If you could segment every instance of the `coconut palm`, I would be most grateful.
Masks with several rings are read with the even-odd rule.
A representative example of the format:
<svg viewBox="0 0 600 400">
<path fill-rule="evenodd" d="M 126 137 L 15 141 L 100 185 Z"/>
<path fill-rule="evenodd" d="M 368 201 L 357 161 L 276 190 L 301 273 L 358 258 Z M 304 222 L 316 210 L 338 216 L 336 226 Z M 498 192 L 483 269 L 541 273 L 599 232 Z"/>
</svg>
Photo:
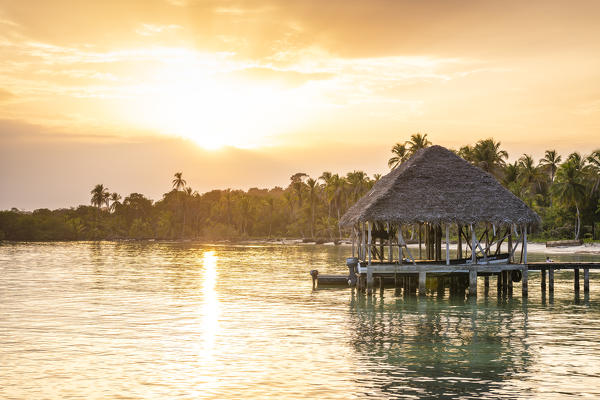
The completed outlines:
<svg viewBox="0 0 600 400">
<path fill-rule="evenodd" d="M 112 212 L 114 212 L 117 208 L 117 207 L 121 205 L 120 201 L 122 197 L 118 193 L 114 192 L 111 194 L 110 195 L 110 199 L 111 203 L 109 207 L 109 211 Z"/>
<path fill-rule="evenodd" d="M 317 198 L 318 190 L 319 186 L 318 185 L 317 180 L 313 179 L 314 178 L 310 178 L 306 180 L 306 185 L 308 189 L 309 201 L 310 205 L 311 217 L 311 227 L 310 225 L 311 233 L 311 237 L 314 237 L 315 213 L 315 202 Z"/>
<path fill-rule="evenodd" d="M 527 191 L 532 192 L 535 186 L 537 185 L 539 191 L 541 191 L 541 186 L 542 176 L 538 167 L 536 167 L 533 157 L 527 154 L 523 154 L 523 156 L 519 158 L 519 168 L 518 177 L 520 181 L 523 188 Z"/>
<path fill-rule="evenodd" d="M 365 172 L 356 170 L 351 172 L 347 173 L 346 180 L 349 186 L 351 200 L 355 203 L 368 187 L 369 180 L 368 176 Z"/>
<path fill-rule="evenodd" d="M 585 197 L 584 172 L 579 164 L 579 160 L 575 155 L 572 159 L 570 155 L 569 159 L 558 168 L 556 176 L 556 181 L 553 186 L 553 192 L 556 198 L 565 206 L 574 206 L 576 210 L 575 240 L 579 239 L 581 225 L 580 212 L 580 207 Z"/>
<path fill-rule="evenodd" d="M 551 182 L 554 182 L 555 175 L 559 165 L 563 158 L 554 150 L 546 150 L 545 155 L 539 162 L 539 165 L 544 167 L 550 174 L 550 178 Z"/>
<path fill-rule="evenodd" d="M 388 166 L 390 169 L 394 169 L 400 165 L 403 162 L 407 160 L 409 156 L 407 148 L 405 144 L 396 143 L 393 147 L 391 151 L 393 155 L 388 161 Z"/>
<path fill-rule="evenodd" d="M 410 140 L 405 143 L 408 149 L 409 155 L 413 155 L 417 151 L 423 148 L 429 147 L 432 143 L 427 139 L 427 133 L 424 134 L 418 133 L 411 135 Z"/>
<path fill-rule="evenodd" d="M 182 172 L 178 172 L 174 174 L 174 178 L 172 182 L 173 188 L 178 191 L 186 186 L 186 182 L 182 177 Z"/>
<path fill-rule="evenodd" d="M 469 146 L 462 147 L 459 151 L 459 155 L 468 161 L 487 172 L 492 174 L 498 178 L 502 175 L 502 170 L 505 165 L 505 161 L 508 157 L 508 153 L 500 148 L 501 144 L 500 142 L 495 142 L 493 138 L 486 139 L 480 140 L 473 147 Z"/>
<path fill-rule="evenodd" d="M 91 200 L 91 204 L 99 209 L 105 204 L 106 204 L 108 200 L 110 195 L 108 189 L 102 184 L 97 184 L 91 191 L 92 196 Z"/>
</svg>

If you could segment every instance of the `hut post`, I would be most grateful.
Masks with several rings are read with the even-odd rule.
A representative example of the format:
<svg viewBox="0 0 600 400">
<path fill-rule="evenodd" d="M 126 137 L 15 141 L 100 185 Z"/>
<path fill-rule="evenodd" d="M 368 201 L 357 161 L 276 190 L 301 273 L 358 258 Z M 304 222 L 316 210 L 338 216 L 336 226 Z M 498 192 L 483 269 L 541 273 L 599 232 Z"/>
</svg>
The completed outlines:
<svg viewBox="0 0 600 400">
<path fill-rule="evenodd" d="M 361 235 L 361 239 L 362 255 L 362 260 L 365 261 L 366 261 L 366 243 L 365 226 L 365 222 L 362 223 Z"/>
<path fill-rule="evenodd" d="M 436 228 L 436 260 L 439 260 L 438 261 L 442 260 L 442 229 L 441 222 Z"/>
<path fill-rule="evenodd" d="M 393 263 L 393 246 L 392 241 L 391 226 L 389 220 L 387 223 L 388 238 L 389 250 L 388 255 L 389 253 L 389 262 L 392 263 Z"/>
<path fill-rule="evenodd" d="M 477 240 L 475 230 L 473 226 L 473 224 L 470 224 L 472 240 L 471 247 L 472 252 L 471 256 L 472 260 L 472 264 L 475 265 L 477 263 L 476 256 L 476 242 Z"/>
<path fill-rule="evenodd" d="M 355 246 L 356 230 L 355 226 L 353 226 L 352 231 L 352 256 L 354 259 L 355 255 Z"/>
<path fill-rule="evenodd" d="M 462 226 L 459 224 L 457 224 L 458 239 L 457 252 L 457 259 L 461 259 L 462 257 Z"/>
<path fill-rule="evenodd" d="M 522 247 L 523 255 L 523 263 L 526 264 L 527 264 L 527 226 L 524 226 L 523 233 L 523 249 Z"/>
<path fill-rule="evenodd" d="M 367 226 L 367 234 L 368 236 L 367 241 L 367 245 L 368 249 L 367 250 L 368 264 L 370 267 L 371 263 L 372 243 L 371 226 L 371 222 L 369 221 L 366 222 Z"/>
<path fill-rule="evenodd" d="M 419 259 L 422 259 L 422 223 L 420 223 L 419 222 L 418 227 L 419 230 L 418 235 L 419 253 Z"/>
<path fill-rule="evenodd" d="M 449 225 L 447 222 L 446 227 L 446 265 L 450 265 L 450 259 L 449 240 Z"/>
<path fill-rule="evenodd" d="M 399 222 L 398 227 L 397 238 L 398 242 L 399 254 L 399 264 L 402 264 L 403 262 L 403 256 L 402 241 L 402 237 L 401 228 L 402 226 Z"/>
<path fill-rule="evenodd" d="M 373 269 L 371 261 L 372 243 L 372 239 L 371 228 L 372 222 L 368 221 L 367 220 L 368 238 L 368 255 L 367 278 L 367 292 L 369 295 L 372 293 L 374 281 L 373 278 Z"/>
<path fill-rule="evenodd" d="M 513 262 L 512 257 L 512 225 L 509 225 L 508 230 L 509 231 L 508 238 L 508 255 L 509 253 L 508 263 L 512 263 Z"/>
</svg>

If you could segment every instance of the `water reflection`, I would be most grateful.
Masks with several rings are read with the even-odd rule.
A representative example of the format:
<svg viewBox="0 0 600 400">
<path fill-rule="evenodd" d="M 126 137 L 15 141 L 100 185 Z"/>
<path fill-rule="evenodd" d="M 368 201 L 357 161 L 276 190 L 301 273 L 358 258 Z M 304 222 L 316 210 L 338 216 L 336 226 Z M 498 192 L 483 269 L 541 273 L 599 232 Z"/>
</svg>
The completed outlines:
<svg viewBox="0 0 600 400">
<path fill-rule="evenodd" d="M 203 254 L 202 260 L 203 270 L 203 295 L 202 318 L 203 346 L 203 353 L 204 357 L 211 358 L 213 353 L 213 349 L 215 344 L 215 337 L 219 328 L 219 302 L 216 291 L 217 271 L 217 257 L 214 251 L 208 251 Z"/>
<path fill-rule="evenodd" d="M 505 310 L 500 300 L 497 306 L 482 307 L 472 300 L 466 301 L 431 298 L 385 299 L 360 295 L 351 299 L 350 306 L 351 325 L 356 328 L 352 331 L 351 343 L 358 353 L 368 361 L 369 373 L 377 377 L 376 382 L 382 393 L 388 396 L 420 396 L 444 398 L 491 396 L 502 387 L 503 393 L 510 393 L 509 385 L 504 381 L 516 375 L 526 373 L 535 358 L 528 343 L 527 308 L 518 313 L 512 306 Z"/>
</svg>

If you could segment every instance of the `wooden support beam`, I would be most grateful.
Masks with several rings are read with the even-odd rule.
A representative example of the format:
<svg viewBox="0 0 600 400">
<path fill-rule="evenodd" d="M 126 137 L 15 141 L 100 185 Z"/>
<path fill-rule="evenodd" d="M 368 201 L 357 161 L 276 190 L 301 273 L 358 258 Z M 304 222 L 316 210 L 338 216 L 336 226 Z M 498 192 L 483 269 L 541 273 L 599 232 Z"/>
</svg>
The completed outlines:
<svg viewBox="0 0 600 400">
<path fill-rule="evenodd" d="M 589 268 L 584 268 L 584 295 L 589 295 Z"/>
<path fill-rule="evenodd" d="M 397 237 L 399 253 L 399 264 L 402 265 L 403 263 L 403 258 L 402 241 L 401 224 L 399 224 L 398 227 Z"/>
<path fill-rule="evenodd" d="M 574 268 L 574 290 L 576 295 L 578 296 L 580 291 L 580 279 L 579 268 Z"/>
<path fill-rule="evenodd" d="M 418 279 L 419 295 L 422 296 L 426 295 L 426 272 L 424 271 L 419 271 Z"/>
<path fill-rule="evenodd" d="M 512 235 L 511 226 L 508 226 L 508 232 L 509 230 L 508 239 L 508 252 L 509 256 L 508 263 L 512 263 L 513 261 L 512 256 L 513 252 L 512 245 Z"/>
<path fill-rule="evenodd" d="M 471 241 L 472 239 L 471 248 L 472 263 L 474 266 L 477 262 L 476 257 L 476 249 L 475 251 L 476 245 L 476 236 L 473 224 L 470 225 L 471 231 Z"/>
<path fill-rule="evenodd" d="M 389 222 L 387 222 L 388 242 L 389 246 L 388 253 L 388 259 L 390 263 L 393 263 L 393 249 L 392 240 L 393 238 L 391 230 L 391 226 Z"/>
<path fill-rule="evenodd" d="M 528 270 L 527 266 L 524 266 L 522 272 L 522 297 L 524 298 L 528 297 Z"/>
<path fill-rule="evenodd" d="M 511 298 L 513 294 L 513 286 L 512 271 L 507 271 L 508 289 L 508 294 Z"/>
<path fill-rule="evenodd" d="M 501 272 L 502 276 L 502 294 L 505 295 L 507 294 L 508 288 L 508 271 L 506 270 L 504 270 Z"/>
<path fill-rule="evenodd" d="M 527 264 L 527 226 L 525 226 L 523 232 L 523 263 L 526 264 Z"/>
<path fill-rule="evenodd" d="M 477 271 L 475 267 L 471 267 L 469 271 L 469 295 L 474 296 L 478 295 L 477 294 Z"/>
<path fill-rule="evenodd" d="M 549 290 L 549 294 L 552 295 L 553 295 L 554 291 L 554 270 L 553 268 L 549 268 L 548 272 Z"/>
<path fill-rule="evenodd" d="M 459 224 L 457 224 L 458 239 L 457 252 L 457 259 L 463 258 L 462 257 L 462 226 Z"/>
<path fill-rule="evenodd" d="M 489 276 L 485 276 L 484 279 L 484 293 L 486 297 L 490 294 L 489 293 L 490 281 Z"/>
<path fill-rule="evenodd" d="M 503 274 L 499 273 L 497 275 L 497 295 L 500 296 L 502 292 L 502 275 Z"/>
<path fill-rule="evenodd" d="M 542 293 L 545 293 L 546 291 L 546 269 L 544 268 L 540 271 L 541 275 L 541 287 Z"/>
<path fill-rule="evenodd" d="M 419 249 L 419 259 L 422 259 L 422 223 L 419 223 L 418 241 Z"/>
<path fill-rule="evenodd" d="M 367 242 L 368 240 L 368 253 L 367 251 L 368 259 L 368 264 L 371 265 L 371 255 L 372 245 L 371 226 L 371 222 L 368 221 L 367 223 L 368 237 Z"/>
<path fill-rule="evenodd" d="M 450 265 L 450 258 L 449 239 L 449 231 L 450 227 L 449 224 L 446 224 L 446 247 L 446 265 Z"/>
</svg>

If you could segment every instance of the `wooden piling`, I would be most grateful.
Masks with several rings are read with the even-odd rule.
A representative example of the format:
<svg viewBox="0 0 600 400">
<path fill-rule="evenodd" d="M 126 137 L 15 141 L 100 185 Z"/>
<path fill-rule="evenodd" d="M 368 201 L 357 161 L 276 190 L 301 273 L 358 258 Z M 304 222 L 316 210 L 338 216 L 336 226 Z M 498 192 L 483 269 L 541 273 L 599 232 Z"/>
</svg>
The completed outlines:
<svg viewBox="0 0 600 400">
<path fill-rule="evenodd" d="M 474 267 L 469 270 L 469 295 L 476 296 L 477 294 L 477 271 Z"/>
<path fill-rule="evenodd" d="M 576 295 L 579 295 L 580 289 L 579 268 L 574 268 L 574 290 Z"/>
<path fill-rule="evenodd" d="M 541 288 L 542 292 L 545 292 L 546 290 L 546 269 L 544 268 L 540 270 L 541 276 Z"/>
<path fill-rule="evenodd" d="M 508 296 L 511 297 L 513 296 L 513 286 L 512 271 L 507 271 L 508 290 Z"/>
<path fill-rule="evenodd" d="M 384 290 L 384 279 L 381 275 L 379 278 L 379 284 L 380 296 L 383 296 Z"/>
<path fill-rule="evenodd" d="M 502 277 L 502 294 L 505 295 L 507 294 L 508 288 L 508 272 L 507 270 L 503 270 L 501 273 Z"/>
<path fill-rule="evenodd" d="M 497 279 L 497 295 L 500 296 L 502 292 L 502 275 L 503 274 L 499 273 L 496 275 Z"/>
<path fill-rule="evenodd" d="M 553 268 L 549 268 L 548 273 L 549 292 L 550 295 L 553 295 L 554 291 L 554 270 Z"/>
<path fill-rule="evenodd" d="M 490 281 L 489 276 L 485 276 L 484 281 L 484 293 L 486 297 L 490 294 L 489 293 Z"/>
<path fill-rule="evenodd" d="M 527 298 L 528 296 L 528 270 L 527 266 L 525 266 L 522 271 L 522 296 L 523 298 Z"/>
<path fill-rule="evenodd" d="M 589 295 L 589 268 L 584 268 L 584 295 Z"/>
<path fill-rule="evenodd" d="M 419 295 L 422 296 L 426 295 L 426 272 L 424 271 L 419 271 L 418 277 Z"/>
</svg>

